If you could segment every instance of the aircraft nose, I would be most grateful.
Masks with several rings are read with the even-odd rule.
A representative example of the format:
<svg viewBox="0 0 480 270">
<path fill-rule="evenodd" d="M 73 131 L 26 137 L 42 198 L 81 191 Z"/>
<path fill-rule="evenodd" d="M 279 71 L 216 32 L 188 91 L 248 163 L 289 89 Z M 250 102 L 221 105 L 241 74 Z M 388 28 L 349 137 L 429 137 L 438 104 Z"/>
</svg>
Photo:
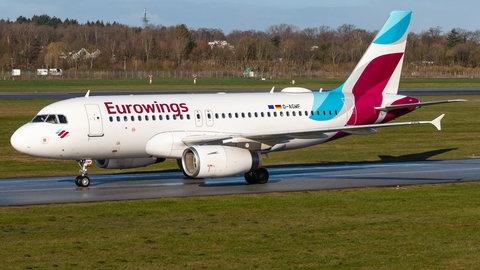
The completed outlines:
<svg viewBox="0 0 480 270">
<path fill-rule="evenodd" d="M 32 140 L 29 140 L 29 136 L 28 132 L 26 132 L 25 128 L 21 127 L 22 128 L 17 129 L 11 137 L 10 141 L 12 146 L 18 151 L 22 153 L 27 154 L 30 152 L 31 148 L 30 144 Z"/>
</svg>

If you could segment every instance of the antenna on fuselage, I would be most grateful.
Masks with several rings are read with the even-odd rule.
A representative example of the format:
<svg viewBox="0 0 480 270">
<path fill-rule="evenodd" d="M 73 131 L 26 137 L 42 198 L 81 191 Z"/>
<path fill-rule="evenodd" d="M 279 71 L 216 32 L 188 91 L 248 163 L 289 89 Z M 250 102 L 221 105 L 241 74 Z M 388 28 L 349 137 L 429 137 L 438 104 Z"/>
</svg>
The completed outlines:
<svg viewBox="0 0 480 270">
<path fill-rule="evenodd" d="M 270 92 L 272 94 L 273 94 L 275 86 L 274 88 L 273 86 Z"/>
<path fill-rule="evenodd" d="M 89 98 L 90 90 L 88 90 L 85 96 L 87 98 Z"/>
</svg>

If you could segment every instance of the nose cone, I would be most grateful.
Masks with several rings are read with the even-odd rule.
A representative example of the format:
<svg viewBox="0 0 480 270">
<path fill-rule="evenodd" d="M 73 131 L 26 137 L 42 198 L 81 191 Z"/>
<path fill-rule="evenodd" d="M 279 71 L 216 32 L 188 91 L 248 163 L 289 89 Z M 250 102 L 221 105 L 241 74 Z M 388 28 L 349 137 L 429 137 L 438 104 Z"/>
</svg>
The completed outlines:
<svg viewBox="0 0 480 270">
<path fill-rule="evenodd" d="M 17 129 L 11 137 L 10 141 L 12 146 L 18 151 L 25 154 L 29 154 L 29 153 L 31 149 L 31 137 L 29 133 L 26 129 L 25 126 L 20 127 L 22 128 Z"/>
</svg>

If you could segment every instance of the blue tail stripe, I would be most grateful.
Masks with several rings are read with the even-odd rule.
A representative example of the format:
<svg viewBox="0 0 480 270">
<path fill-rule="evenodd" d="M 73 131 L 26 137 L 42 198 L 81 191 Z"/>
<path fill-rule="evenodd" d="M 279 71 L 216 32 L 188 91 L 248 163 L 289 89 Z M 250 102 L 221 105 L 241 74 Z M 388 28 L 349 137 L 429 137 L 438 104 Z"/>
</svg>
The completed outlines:
<svg viewBox="0 0 480 270">
<path fill-rule="evenodd" d="M 387 44 L 391 44 L 396 42 L 402 38 L 407 30 L 410 23 L 412 11 L 394 11 L 380 31 L 373 43 L 378 44 L 386 45 Z"/>
</svg>

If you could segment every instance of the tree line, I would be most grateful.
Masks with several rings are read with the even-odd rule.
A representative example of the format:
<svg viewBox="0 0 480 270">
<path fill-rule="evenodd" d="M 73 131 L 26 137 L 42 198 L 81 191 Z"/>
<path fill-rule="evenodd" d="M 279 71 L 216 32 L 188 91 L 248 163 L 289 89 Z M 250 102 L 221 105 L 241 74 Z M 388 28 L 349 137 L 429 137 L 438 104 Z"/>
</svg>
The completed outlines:
<svg viewBox="0 0 480 270">
<path fill-rule="evenodd" d="M 134 27 L 121 24 L 99 21 L 81 24 L 76 20 L 68 18 L 64 20 L 46 15 L 36 16 L 31 18 L 19 17 L 14 21 L 0 19 L 0 64 L 5 71 L 16 68 L 33 70 L 39 68 L 60 68 L 67 70 L 197 70 L 205 71 L 226 70 L 244 70 L 248 68 L 257 72 L 284 72 L 317 70 L 332 71 L 350 71 L 359 60 L 375 36 L 377 31 L 368 31 L 347 23 L 334 29 L 324 25 L 317 27 L 301 29 L 293 25 L 283 24 L 270 26 L 264 31 L 250 30 L 246 31 L 234 30 L 227 34 L 220 29 L 202 28 L 192 29 L 183 24 L 174 26 L 150 25 L 143 27 Z M 479 69 L 480 64 L 480 30 L 471 31 L 455 28 L 445 33 L 441 27 L 433 27 L 420 33 L 409 32 L 404 64 L 404 71 L 462 71 Z M 214 41 L 225 41 L 212 44 L 208 43 Z"/>
</svg>

